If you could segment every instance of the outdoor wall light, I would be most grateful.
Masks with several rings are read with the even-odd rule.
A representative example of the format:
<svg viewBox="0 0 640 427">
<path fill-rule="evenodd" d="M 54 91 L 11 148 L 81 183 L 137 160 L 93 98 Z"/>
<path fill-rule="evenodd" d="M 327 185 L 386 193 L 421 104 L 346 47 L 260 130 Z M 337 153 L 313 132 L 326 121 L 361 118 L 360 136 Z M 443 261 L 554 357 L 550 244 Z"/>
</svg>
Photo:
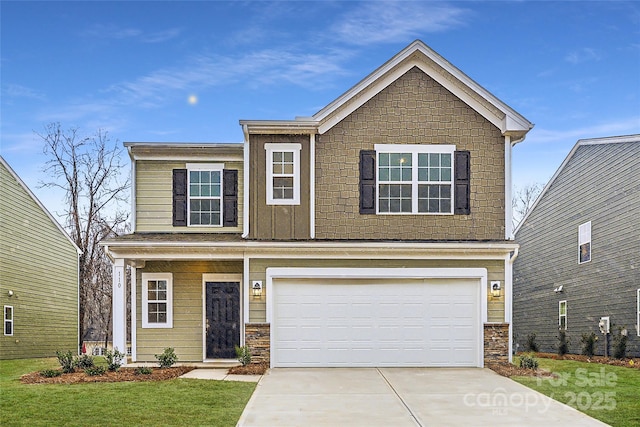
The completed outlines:
<svg viewBox="0 0 640 427">
<path fill-rule="evenodd" d="M 8 291 L 8 296 L 11 297 L 14 295 L 14 292 L 11 290 Z"/>
<path fill-rule="evenodd" d="M 252 288 L 252 293 L 254 298 L 258 298 L 262 296 L 262 282 L 260 281 L 253 281 Z"/>
<path fill-rule="evenodd" d="M 497 298 L 501 296 L 501 285 L 500 281 L 492 281 L 491 284 L 491 293 L 492 297 Z"/>
</svg>

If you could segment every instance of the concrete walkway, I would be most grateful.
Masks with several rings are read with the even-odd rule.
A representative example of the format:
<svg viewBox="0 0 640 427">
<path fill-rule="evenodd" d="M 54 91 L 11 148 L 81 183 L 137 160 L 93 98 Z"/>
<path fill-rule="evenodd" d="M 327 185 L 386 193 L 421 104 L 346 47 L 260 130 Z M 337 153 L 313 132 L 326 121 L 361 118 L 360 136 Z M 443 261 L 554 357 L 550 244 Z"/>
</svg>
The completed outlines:
<svg viewBox="0 0 640 427">
<path fill-rule="evenodd" d="M 227 374 L 228 369 L 207 369 L 199 368 L 191 371 L 179 377 L 181 378 L 202 379 L 213 380 L 236 381 L 247 382 L 257 382 L 261 379 L 262 375 L 241 375 Z"/>
<path fill-rule="evenodd" d="M 409 368 L 331 368 L 305 369 L 281 368 L 271 370 L 263 376 L 238 422 L 239 426 L 255 427 L 266 426 L 413 426 L 533 426 L 537 427 L 568 426 L 594 427 L 606 425 L 571 408 L 487 369 Z"/>
</svg>

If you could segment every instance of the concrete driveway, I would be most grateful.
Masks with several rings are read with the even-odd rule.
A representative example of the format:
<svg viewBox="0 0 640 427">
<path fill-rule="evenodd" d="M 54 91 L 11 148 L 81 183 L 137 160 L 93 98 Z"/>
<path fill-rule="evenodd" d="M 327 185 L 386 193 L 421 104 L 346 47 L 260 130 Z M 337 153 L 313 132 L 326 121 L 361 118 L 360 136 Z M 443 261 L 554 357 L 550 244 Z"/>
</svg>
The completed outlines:
<svg viewBox="0 0 640 427">
<path fill-rule="evenodd" d="M 487 369 L 471 368 L 319 368 L 276 368 L 263 376 L 239 421 L 239 426 L 376 426 L 534 426 L 538 427 L 565 426 L 604 426 L 607 425 Z"/>
</svg>

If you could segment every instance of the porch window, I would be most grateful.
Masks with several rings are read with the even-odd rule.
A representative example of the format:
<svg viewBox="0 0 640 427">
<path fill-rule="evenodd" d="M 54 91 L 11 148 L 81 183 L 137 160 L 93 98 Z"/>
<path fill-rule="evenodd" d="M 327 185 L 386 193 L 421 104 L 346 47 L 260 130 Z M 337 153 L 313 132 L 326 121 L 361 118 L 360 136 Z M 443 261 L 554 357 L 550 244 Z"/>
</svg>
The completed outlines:
<svg viewBox="0 0 640 427">
<path fill-rule="evenodd" d="M 172 273 L 142 273 L 142 328 L 172 328 Z"/>
<path fill-rule="evenodd" d="M 558 323 L 560 331 L 561 330 L 566 330 L 567 328 L 567 302 L 568 301 L 564 300 L 559 302 L 559 318 Z"/>
<path fill-rule="evenodd" d="M 267 177 L 266 182 L 267 192 L 266 197 L 268 205 L 300 205 L 300 158 L 301 144 L 293 143 L 265 143 L 266 157 L 266 173 Z"/>
<path fill-rule="evenodd" d="M 13 306 L 9 306 L 5 305 L 4 308 L 4 335 L 7 336 L 12 336 L 14 328 L 13 327 Z"/>
</svg>

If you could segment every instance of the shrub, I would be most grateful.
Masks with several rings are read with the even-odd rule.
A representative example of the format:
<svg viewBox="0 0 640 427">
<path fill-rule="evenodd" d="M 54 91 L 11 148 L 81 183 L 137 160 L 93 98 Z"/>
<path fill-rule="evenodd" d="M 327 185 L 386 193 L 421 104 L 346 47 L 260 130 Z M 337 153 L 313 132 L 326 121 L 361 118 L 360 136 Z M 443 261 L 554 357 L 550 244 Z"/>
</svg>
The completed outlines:
<svg viewBox="0 0 640 427">
<path fill-rule="evenodd" d="M 568 353 L 568 350 L 569 342 L 566 336 L 566 331 L 562 330 L 559 330 L 558 339 L 559 341 L 558 346 L 558 350 L 557 352 L 559 356 L 563 356 Z"/>
<path fill-rule="evenodd" d="M 56 351 L 56 355 L 59 363 L 60 363 L 63 373 L 70 373 L 74 372 L 74 362 L 73 357 L 71 351 L 64 352 L 64 353 L 60 351 Z"/>
<path fill-rule="evenodd" d="M 113 372 L 118 371 L 122 364 L 122 360 L 125 358 L 125 354 L 120 352 L 116 349 L 112 350 L 107 350 L 105 353 L 105 358 L 107 362 L 107 366 L 108 370 Z"/>
<path fill-rule="evenodd" d="M 595 348 L 598 338 L 595 333 L 591 332 L 587 334 L 582 334 L 581 343 L 582 341 L 582 354 L 588 356 L 593 356 L 595 353 Z"/>
<path fill-rule="evenodd" d="M 522 355 L 520 358 L 519 367 L 534 370 L 538 370 L 538 362 L 536 358 L 532 355 Z"/>
<path fill-rule="evenodd" d="M 83 370 L 95 366 L 94 360 L 92 356 L 91 355 L 83 354 L 84 355 L 77 356 L 74 360 L 74 366 L 78 368 Z"/>
<path fill-rule="evenodd" d="M 49 378 L 61 376 L 62 372 L 63 371 L 51 369 L 47 369 L 39 372 L 41 376 Z"/>
<path fill-rule="evenodd" d="M 103 366 L 93 366 L 86 368 L 84 371 L 86 375 L 91 376 L 99 376 L 105 374 L 106 370 L 107 369 Z"/>
<path fill-rule="evenodd" d="M 526 344 L 525 344 L 527 352 L 528 351 L 535 352 L 539 352 L 539 347 L 535 340 L 536 340 L 536 333 L 532 333 L 527 335 Z"/>
<path fill-rule="evenodd" d="M 135 368 L 134 373 L 136 375 L 148 375 L 152 374 L 152 368 L 146 366 L 143 366 Z"/>
<path fill-rule="evenodd" d="M 235 350 L 238 361 L 240 362 L 242 366 L 245 366 L 251 363 L 251 359 L 252 359 L 251 353 L 248 347 L 246 346 L 241 347 L 237 346 L 235 346 Z"/>
<path fill-rule="evenodd" d="M 173 348 L 168 347 L 159 355 L 153 355 L 159 362 L 159 368 L 168 368 L 175 364 L 178 359 L 177 355 L 175 353 Z"/>
<path fill-rule="evenodd" d="M 623 359 L 626 355 L 626 347 L 628 339 L 628 334 L 626 328 L 618 327 L 618 334 L 614 335 L 613 340 L 613 357 L 617 359 Z"/>
</svg>

